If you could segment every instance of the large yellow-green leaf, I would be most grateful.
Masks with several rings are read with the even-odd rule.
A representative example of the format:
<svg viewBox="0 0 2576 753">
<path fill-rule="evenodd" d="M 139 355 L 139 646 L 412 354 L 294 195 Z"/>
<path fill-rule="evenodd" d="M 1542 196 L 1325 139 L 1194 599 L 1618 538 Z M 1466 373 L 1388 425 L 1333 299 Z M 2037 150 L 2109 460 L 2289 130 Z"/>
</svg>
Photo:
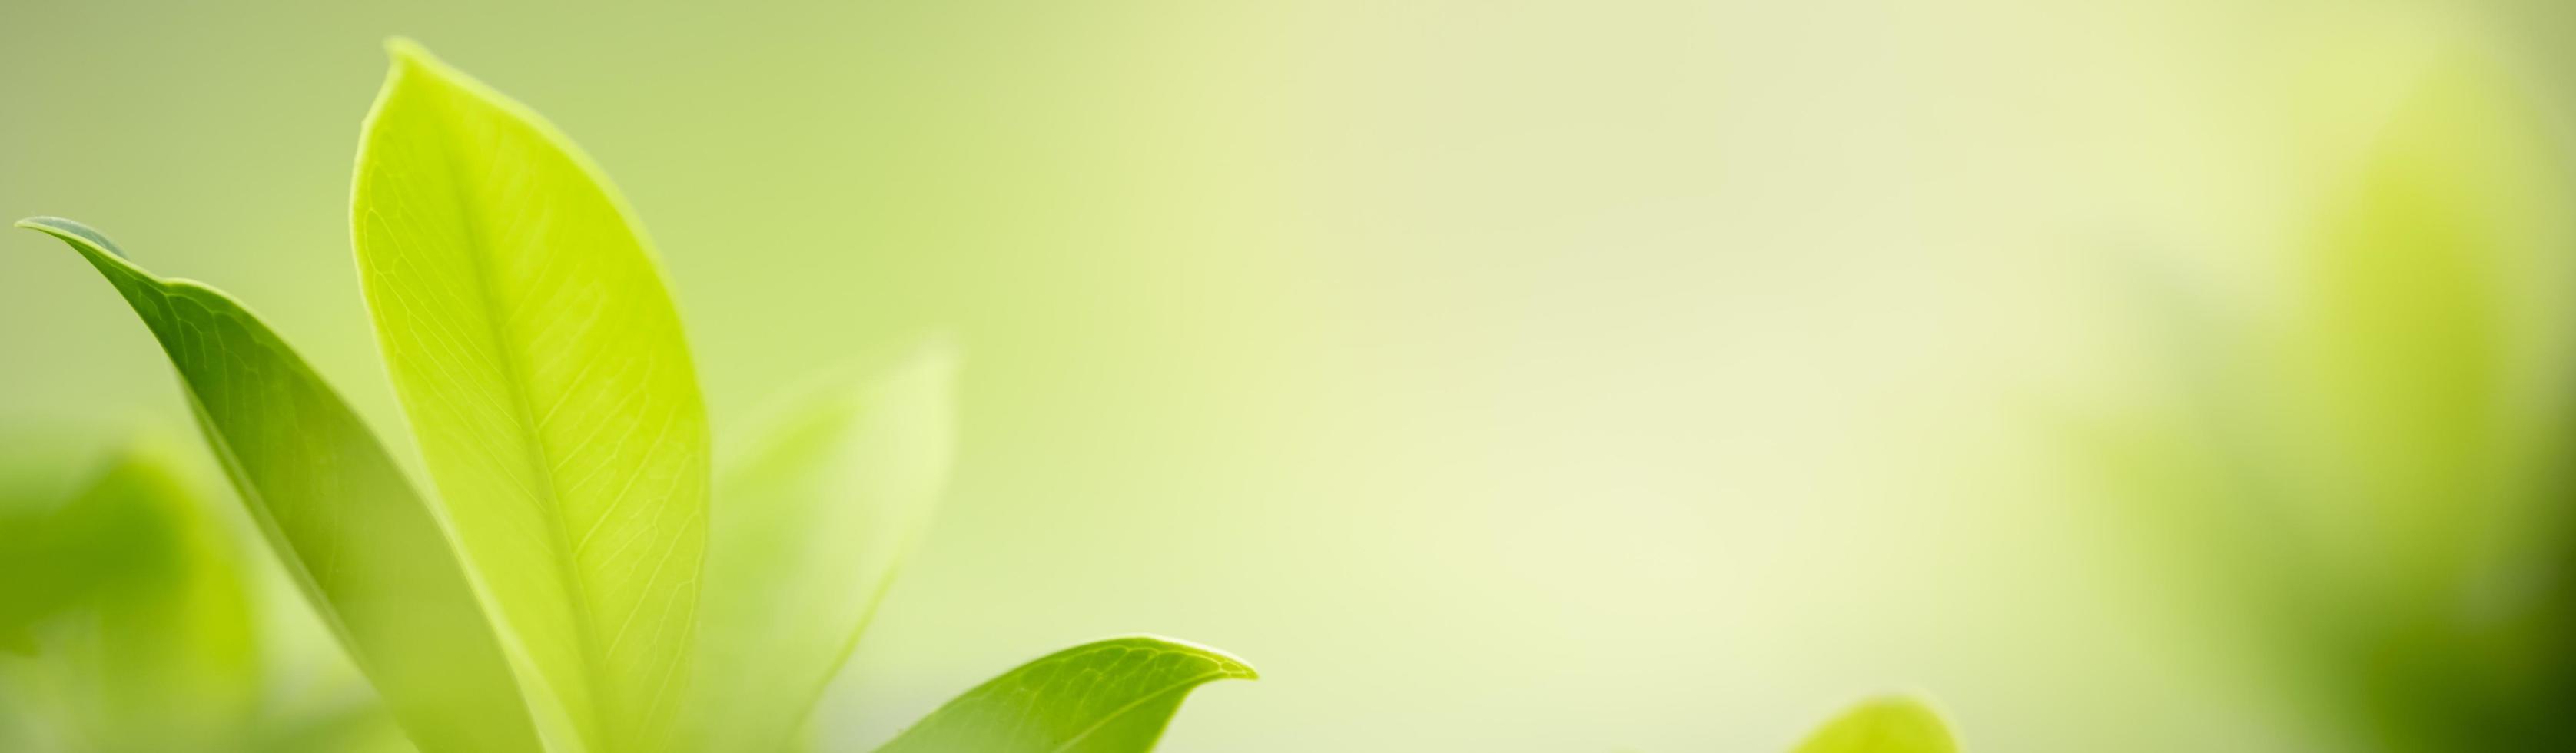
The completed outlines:
<svg viewBox="0 0 2576 753">
<path fill-rule="evenodd" d="M 786 747 L 847 655 L 936 507 L 951 453 L 951 383 L 955 359 L 947 348 L 921 348 L 891 368 L 833 373 L 779 403 L 748 433 L 751 442 L 727 453 L 717 483 L 696 676 L 683 722 L 689 750 L 771 753 Z"/>
<path fill-rule="evenodd" d="M 542 718 L 567 720 L 591 749 L 607 753 L 638 753 L 668 746 L 690 661 L 708 511 L 709 437 L 691 359 L 656 261 L 604 177 L 555 129 L 526 109 L 405 42 L 396 41 L 392 68 L 364 131 L 354 188 L 353 225 L 363 283 L 388 368 L 441 497 L 482 581 L 496 597 L 503 622 L 548 692 Z"/>
<path fill-rule="evenodd" d="M 1938 714 L 1920 701 L 1902 696 L 1867 700 L 1828 723 L 1795 749 L 1794 753 L 1955 753 L 1957 748 L 1950 732 Z"/>
<path fill-rule="evenodd" d="M 1152 750 L 1187 694 L 1199 685 L 1222 679 L 1256 679 L 1258 674 L 1242 661 L 1215 649 L 1167 639 L 1141 636 L 1106 640 L 1071 648 L 1026 664 L 975 688 L 949 702 L 881 748 L 876 753 L 1141 753 Z"/>
<path fill-rule="evenodd" d="M 275 550 L 421 749 L 429 752 L 536 751 L 541 749 L 505 654 L 440 523 L 352 411 L 284 342 L 234 299 L 198 283 L 156 277 L 129 263 L 101 234 L 65 219 L 35 218 L 18 224 L 59 237 L 82 255 L 123 295 L 170 356 L 209 444 Z"/>
</svg>

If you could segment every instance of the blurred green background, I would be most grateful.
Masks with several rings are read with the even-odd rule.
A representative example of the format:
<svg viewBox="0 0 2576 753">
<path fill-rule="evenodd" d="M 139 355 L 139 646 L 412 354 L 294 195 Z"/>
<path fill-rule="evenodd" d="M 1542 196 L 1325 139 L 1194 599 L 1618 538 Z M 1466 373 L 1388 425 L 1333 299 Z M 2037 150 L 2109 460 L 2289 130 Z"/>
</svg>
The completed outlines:
<svg viewBox="0 0 2576 753">
<path fill-rule="evenodd" d="M 107 231 L 156 272 L 211 281 L 263 313 L 408 457 L 358 293 L 345 222 L 350 162 L 389 34 L 407 35 L 551 117 L 608 169 L 662 249 L 720 429 L 802 373 L 930 331 L 964 345 L 961 446 L 949 505 L 823 712 L 829 738 L 873 742 L 989 674 L 1072 641 L 1143 630 L 1227 647 L 1265 675 L 1193 698 L 1166 750 L 1774 750 L 1860 694 L 1917 688 L 1939 699 L 1972 749 L 1994 751 L 2351 750 L 2401 748 L 2307 659 L 2284 658 L 2266 630 L 2304 637 L 2321 611 L 2244 609 L 2246 573 L 2296 569 L 2361 610 L 2450 599 L 2449 562 L 2548 560 L 2562 496 L 2517 487 L 2564 444 L 2568 204 L 2571 13 L 2558 3 L 1945 0 L 1774 2 L 1401 2 L 263 3 L 0 0 L 0 214 L 73 216 Z M 0 240 L 0 422 L 186 426 L 168 364 L 117 298 L 54 241 L 24 232 Z M 2183 502 L 2227 501 L 2175 458 L 2204 450 L 2195 377 L 2257 403 L 2344 385 L 2329 406 L 2267 424 L 2309 490 L 2244 501 L 2336 521 L 2316 561 L 2253 561 Z M 2285 352 L 2296 368 L 2195 374 L 2168 325 L 2198 318 L 2259 361 Z M 2445 478 L 2361 471 L 2416 463 L 2477 476 L 2488 504 L 2454 504 Z M 2503 416 L 2466 427 L 2406 417 Z M 2425 329 L 2421 311 L 2475 316 Z"/>
</svg>

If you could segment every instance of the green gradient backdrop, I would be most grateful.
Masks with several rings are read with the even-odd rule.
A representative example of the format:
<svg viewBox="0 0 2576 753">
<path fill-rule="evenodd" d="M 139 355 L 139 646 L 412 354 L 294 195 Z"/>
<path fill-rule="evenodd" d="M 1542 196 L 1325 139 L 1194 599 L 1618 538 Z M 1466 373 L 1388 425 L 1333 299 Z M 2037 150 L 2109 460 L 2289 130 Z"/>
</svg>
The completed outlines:
<svg viewBox="0 0 2576 753">
<path fill-rule="evenodd" d="M 2297 750 L 2315 737 L 2268 684 L 2131 583 L 2038 421 L 2121 389 L 2110 282 L 2133 255 L 2215 272 L 2234 293 L 2263 297 L 2282 242 L 2426 61 L 2452 50 L 2502 48 L 2490 15 L 2387 2 L 1857 0 L 1805 3 L 1262 2 L 442 3 L 421 5 L 1 0 L 0 215 L 63 214 L 108 230 L 156 271 L 215 282 L 265 314 L 391 438 L 397 417 L 362 312 L 343 223 L 358 122 L 381 74 L 380 38 L 403 33 L 551 116 L 608 168 L 663 248 L 720 426 L 804 371 L 923 332 L 948 331 L 966 347 L 960 468 L 949 508 L 825 711 L 833 737 L 873 741 L 993 671 L 1075 640 L 1145 630 L 1226 646 L 1255 662 L 1267 679 L 1203 692 L 1172 729 L 1170 751 L 1776 749 L 1859 693 L 1917 687 L 1938 696 L 1977 750 Z M 0 420 L 185 419 L 166 364 L 112 294 L 47 238 L 0 237 Z"/>
</svg>

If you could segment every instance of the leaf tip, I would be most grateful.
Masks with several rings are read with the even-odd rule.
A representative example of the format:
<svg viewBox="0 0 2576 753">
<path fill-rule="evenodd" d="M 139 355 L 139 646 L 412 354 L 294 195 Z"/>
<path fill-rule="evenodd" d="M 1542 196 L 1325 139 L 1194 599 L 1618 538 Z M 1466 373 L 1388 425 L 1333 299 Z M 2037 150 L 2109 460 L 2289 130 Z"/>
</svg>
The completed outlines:
<svg viewBox="0 0 2576 753">
<path fill-rule="evenodd" d="M 424 45 L 408 37 L 396 35 L 385 38 L 383 46 L 391 64 L 387 73 L 386 87 L 389 92 L 400 83 L 412 79 L 415 73 L 430 80 L 452 80 L 459 77 L 452 68 Z"/>
<path fill-rule="evenodd" d="M 127 258 L 125 253 L 103 233 L 82 223 L 65 218 L 50 216 L 35 216 L 18 220 L 14 223 L 15 227 L 38 231 L 75 245 L 91 247 L 121 259 Z"/>
<path fill-rule="evenodd" d="M 942 381 L 953 380 L 963 360 L 963 352 L 953 336 L 944 332 L 937 332 L 919 338 L 910 344 L 904 352 L 904 356 L 896 370 L 921 373 Z"/>
<path fill-rule="evenodd" d="M 1100 643 L 1126 643 L 1157 650 L 1170 651 L 1194 655 L 1214 663 L 1220 676 L 1215 679 L 1259 680 L 1261 675 L 1250 663 L 1231 653 L 1211 646 L 1181 639 L 1149 634 L 1135 634 L 1106 640 Z"/>
<path fill-rule="evenodd" d="M 55 228 L 80 226 L 80 223 L 64 218 L 40 215 L 20 219 L 13 223 L 15 227 L 34 230 L 42 232 L 50 232 Z"/>
<path fill-rule="evenodd" d="M 383 42 L 384 49 L 389 58 L 397 65 L 434 63 L 436 59 L 422 44 L 408 37 L 396 35 L 387 37 Z"/>
</svg>

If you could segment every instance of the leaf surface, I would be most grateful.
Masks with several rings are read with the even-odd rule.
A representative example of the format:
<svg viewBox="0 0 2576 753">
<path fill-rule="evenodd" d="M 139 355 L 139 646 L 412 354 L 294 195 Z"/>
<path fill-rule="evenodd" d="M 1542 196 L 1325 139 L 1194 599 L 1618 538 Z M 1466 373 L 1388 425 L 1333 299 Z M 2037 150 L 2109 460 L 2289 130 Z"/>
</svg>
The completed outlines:
<svg viewBox="0 0 2576 753">
<path fill-rule="evenodd" d="M 1255 671 L 1240 660 L 1214 649 L 1162 638 L 1142 636 L 1104 640 L 1061 651 L 1012 670 L 961 695 L 879 749 L 877 753 L 1139 753 L 1151 751 L 1187 694 L 1199 685 L 1222 679 L 1257 679 Z"/>
<path fill-rule="evenodd" d="M 122 294 L 169 354 L 213 452 L 289 570 L 422 751 L 541 751 L 509 662 L 440 523 L 348 406 L 272 331 L 231 297 L 195 282 L 159 278 L 129 263 L 102 234 L 66 219 L 34 218 L 18 223 L 68 242 Z"/>
<path fill-rule="evenodd" d="M 741 453 L 728 453 L 719 475 L 707 567 L 708 589 L 701 612 L 699 667 L 684 725 L 690 749 L 766 753 L 786 748 L 852 648 L 935 509 L 951 456 L 953 353 L 943 346 L 926 346 L 886 370 L 845 369 L 826 376 L 776 405 L 746 436 L 754 437 Z"/>
<path fill-rule="evenodd" d="M 1828 723 L 1795 749 L 1795 753 L 1955 753 L 1957 747 L 1948 728 L 1937 713 L 1920 701 L 1902 696 L 1867 700 Z"/>
<path fill-rule="evenodd" d="M 392 68 L 364 131 L 354 188 L 353 231 L 366 296 L 392 379 L 458 536 L 498 603 L 503 623 L 546 690 L 540 718 L 566 720 L 589 748 L 604 753 L 644 753 L 668 746 L 690 661 L 708 512 L 709 440 L 702 400 L 680 324 L 648 246 L 599 172 L 545 120 L 406 42 L 394 42 Z"/>
</svg>

